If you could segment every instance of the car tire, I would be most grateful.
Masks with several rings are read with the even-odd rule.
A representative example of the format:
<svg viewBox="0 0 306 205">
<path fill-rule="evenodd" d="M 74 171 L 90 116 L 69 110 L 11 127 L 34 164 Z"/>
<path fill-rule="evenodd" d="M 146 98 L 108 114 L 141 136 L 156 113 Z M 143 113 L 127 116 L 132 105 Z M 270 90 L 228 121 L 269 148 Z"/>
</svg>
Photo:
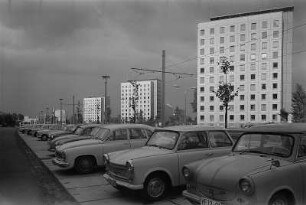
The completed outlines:
<svg viewBox="0 0 306 205">
<path fill-rule="evenodd" d="M 150 201 L 156 201 L 160 200 L 165 197 L 169 187 L 169 183 L 166 177 L 162 175 L 159 175 L 156 174 L 149 176 L 146 180 L 144 184 L 143 195 L 145 198 L 146 199 Z"/>
<path fill-rule="evenodd" d="M 75 168 L 78 173 L 83 174 L 87 174 L 93 172 L 94 169 L 96 164 L 94 158 L 89 156 L 85 156 L 81 157 L 78 157 L 75 162 Z"/>
<path fill-rule="evenodd" d="M 283 193 L 284 194 L 280 193 L 277 193 L 279 194 L 275 194 L 271 199 L 269 202 L 269 205 L 294 205 L 294 203 L 291 197 Z"/>
</svg>

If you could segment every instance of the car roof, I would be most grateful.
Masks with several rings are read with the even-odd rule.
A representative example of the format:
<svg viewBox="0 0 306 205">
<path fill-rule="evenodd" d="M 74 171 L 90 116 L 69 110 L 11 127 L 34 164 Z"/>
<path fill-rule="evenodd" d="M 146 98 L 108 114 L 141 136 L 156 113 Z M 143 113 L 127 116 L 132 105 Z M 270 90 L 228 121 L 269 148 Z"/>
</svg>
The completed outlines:
<svg viewBox="0 0 306 205">
<path fill-rule="evenodd" d="M 124 128 L 149 128 L 153 130 L 155 128 L 153 127 L 148 125 L 142 124 L 104 124 L 102 125 L 101 123 L 100 127 L 111 129 Z"/>
<path fill-rule="evenodd" d="M 214 127 L 210 126 L 194 125 L 182 125 L 180 126 L 173 126 L 161 128 L 158 129 L 161 130 L 170 130 L 182 132 L 192 131 L 196 131 L 211 130 L 226 130 L 222 127 Z"/>
<path fill-rule="evenodd" d="M 250 128 L 246 128 L 245 131 L 250 132 L 265 132 L 286 133 L 290 134 L 291 133 L 306 133 L 306 123 L 281 123 L 277 124 L 270 124 L 260 125 L 254 126 Z"/>
</svg>

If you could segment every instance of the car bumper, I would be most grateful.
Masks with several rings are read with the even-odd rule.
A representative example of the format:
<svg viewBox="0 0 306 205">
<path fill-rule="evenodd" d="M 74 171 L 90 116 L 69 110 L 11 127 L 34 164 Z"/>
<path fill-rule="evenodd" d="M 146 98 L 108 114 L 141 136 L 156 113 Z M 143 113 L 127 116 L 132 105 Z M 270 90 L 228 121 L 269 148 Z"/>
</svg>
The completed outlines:
<svg viewBox="0 0 306 205">
<path fill-rule="evenodd" d="M 63 162 L 65 161 L 60 160 L 57 158 L 53 158 L 52 161 L 53 164 L 63 168 L 69 168 L 69 166 L 70 166 L 68 162 Z"/>
<path fill-rule="evenodd" d="M 104 174 L 103 176 L 106 181 L 107 181 L 114 187 L 119 186 L 127 188 L 131 190 L 139 190 L 143 189 L 143 185 L 142 184 L 140 185 L 136 185 L 128 183 L 129 182 L 120 181 L 116 179 L 115 179 L 109 175 L 108 174 Z"/>
</svg>

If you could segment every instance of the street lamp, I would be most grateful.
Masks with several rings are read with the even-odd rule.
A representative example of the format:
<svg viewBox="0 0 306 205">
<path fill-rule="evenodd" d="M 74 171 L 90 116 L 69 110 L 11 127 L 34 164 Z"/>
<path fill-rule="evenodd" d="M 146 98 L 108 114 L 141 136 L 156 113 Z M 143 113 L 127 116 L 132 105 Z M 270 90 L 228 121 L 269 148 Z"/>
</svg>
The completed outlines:
<svg viewBox="0 0 306 205">
<path fill-rule="evenodd" d="M 60 101 L 60 123 L 62 126 L 62 100 L 64 99 L 59 99 Z"/>
</svg>

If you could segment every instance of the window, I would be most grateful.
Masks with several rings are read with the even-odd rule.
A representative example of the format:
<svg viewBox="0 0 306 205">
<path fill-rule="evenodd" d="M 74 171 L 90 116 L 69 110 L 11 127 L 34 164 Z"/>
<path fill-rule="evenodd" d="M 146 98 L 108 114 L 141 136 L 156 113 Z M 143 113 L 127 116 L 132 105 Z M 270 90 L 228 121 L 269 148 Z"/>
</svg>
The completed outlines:
<svg viewBox="0 0 306 205">
<path fill-rule="evenodd" d="M 244 101 L 245 100 L 245 96 L 244 95 L 240 95 L 240 101 Z"/>
<path fill-rule="evenodd" d="M 262 53 L 261 56 L 262 60 L 266 60 L 267 58 L 267 53 Z"/>
<path fill-rule="evenodd" d="M 219 76 L 219 82 L 224 82 L 224 76 Z"/>
<path fill-rule="evenodd" d="M 204 106 L 202 104 L 200 107 L 200 111 L 204 111 Z"/>
<path fill-rule="evenodd" d="M 210 111 L 214 111 L 214 106 L 210 106 Z"/>
<path fill-rule="evenodd" d="M 245 79 L 245 75 L 240 75 L 240 81 L 244 81 Z"/>
<path fill-rule="evenodd" d="M 266 94 L 261 94 L 261 98 L 262 100 L 266 100 Z"/>
<path fill-rule="evenodd" d="M 222 112 L 224 108 L 221 104 L 219 107 L 220 112 L 221 110 Z"/>
<path fill-rule="evenodd" d="M 256 44 L 254 43 L 251 44 L 251 49 L 252 51 L 256 50 Z"/>
<path fill-rule="evenodd" d="M 265 42 L 262 42 L 262 47 L 263 51 L 265 49 L 267 49 L 267 44 L 269 43 Z"/>
<path fill-rule="evenodd" d="M 266 121 L 266 115 L 261 115 L 261 117 L 262 121 Z"/>
<path fill-rule="evenodd" d="M 256 60 L 256 55 L 255 54 L 251 54 L 250 56 L 251 60 Z"/>
<path fill-rule="evenodd" d="M 230 111 L 234 111 L 234 105 L 229 105 L 228 108 Z"/>
<path fill-rule="evenodd" d="M 204 102 L 204 96 L 201 96 L 200 99 L 201 102 Z"/>
<path fill-rule="evenodd" d="M 204 80 L 205 78 L 204 77 L 200 77 L 200 84 L 204 84 L 205 83 Z"/>
<path fill-rule="evenodd" d="M 273 48 L 278 48 L 279 46 L 279 42 L 277 41 L 273 41 Z"/>
<path fill-rule="evenodd" d="M 254 74 L 249 75 L 251 76 L 251 80 L 255 80 L 256 79 L 256 75 Z"/>
<path fill-rule="evenodd" d="M 250 100 L 255 100 L 255 94 L 251 94 L 250 96 Z"/>
<path fill-rule="evenodd" d="M 200 45 L 204 45 L 205 43 L 205 39 L 201 39 L 200 41 Z"/>
<path fill-rule="evenodd" d="M 262 84 L 261 86 L 262 90 L 266 90 L 266 84 Z"/>
<path fill-rule="evenodd" d="M 220 47 L 220 53 L 224 53 L 224 47 Z"/>
<path fill-rule="evenodd" d="M 267 78 L 267 73 L 262 73 L 261 76 L 261 80 L 266 80 Z"/>
<path fill-rule="evenodd" d="M 229 80 L 230 82 L 234 82 L 234 75 L 230 75 L 230 79 Z"/>
<path fill-rule="evenodd" d="M 272 104 L 272 110 L 275 110 L 273 111 L 278 110 L 278 105 L 276 104 Z"/>
<path fill-rule="evenodd" d="M 210 64 L 214 64 L 214 57 L 210 57 Z"/>
<path fill-rule="evenodd" d="M 245 71 L 245 64 L 241 64 L 240 67 L 240 71 Z"/>
<path fill-rule="evenodd" d="M 209 80 L 210 83 L 214 83 L 214 77 L 210 77 Z"/>
<path fill-rule="evenodd" d="M 240 111 L 244 111 L 245 108 L 244 105 L 240 105 Z"/>
<path fill-rule="evenodd" d="M 255 119 L 255 115 L 251 115 L 251 117 L 250 115 L 251 121 L 255 121 L 256 117 Z"/>
<path fill-rule="evenodd" d="M 204 48 L 200 49 L 200 55 L 204 55 L 204 49 L 202 49 Z"/>
<path fill-rule="evenodd" d="M 273 31 L 273 38 L 278 38 L 279 36 L 279 31 Z"/>
<path fill-rule="evenodd" d="M 205 58 L 204 60 L 204 58 L 200 58 L 200 64 L 203 65 L 204 63 Z"/>
<path fill-rule="evenodd" d="M 230 46 L 230 52 L 235 52 L 235 46 Z"/>
<path fill-rule="evenodd" d="M 212 46 L 210 49 L 210 54 L 214 54 L 214 48 Z"/>
<path fill-rule="evenodd" d="M 251 84 L 250 87 L 250 91 L 256 91 L 256 85 L 255 84 Z"/>
<path fill-rule="evenodd" d="M 127 140 L 128 138 L 128 133 L 126 129 L 118 129 L 120 130 L 115 130 L 110 138 L 110 140 L 115 140 L 113 141 L 120 140 Z"/>
<path fill-rule="evenodd" d="M 224 121 L 224 115 L 220 115 L 219 117 L 219 121 L 222 122 Z"/>
<path fill-rule="evenodd" d="M 240 115 L 240 121 L 244 121 L 245 120 L 245 116 L 244 115 Z"/>
<path fill-rule="evenodd" d="M 210 86 L 209 90 L 211 91 L 209 92 L 214 92 L 214 86 Z"/>
<path fill-rule="evenodd" d="M 208 146 L 208 142 L 207 137 L 205 132 L 188 132 L 184 134 L 181 141 L 179 145 L 179 150 L 186 150 L 203 148 L 207 148 Z"/>
<path fill-rule="evenodd" d="M 200 34 L 201 36 L 205 35 L 205 30 L 203 29 L 200 30 Z"/>
<path fill-rule="evenodd" d="M 212 147 L 227 147 L 232 146 L 232 143 L 228 137 L 225 133 L 226 132 L 218 131 L 211 131 L 213 132 L 209 132 L 209 140 Z"/>
<path fill-rule="evenodd" d="M 251 63 L 250 66 L 250 70 L 252 71 L 256 70 L 256 63 Z"/>
<path fill-rule="evenodd" d="M 278 52 L 276 51 L 274 52 L 273 53 L 273 59 L 277 59 L 278 57 Z"/>
<path fill-rule="evenodd" d="M 210 101 L 214 101 L 214 96 L 210 96 Z"/>
<path fill-rule="evenodd" d="M 267 39 L 267 32 L 265 31 L 263 32 L 262 33 L 262 39 Z"/>
<path fill-rule="evenodd" d="M 221 34 L 225 33 L 225 27 L 220 27 L 220 32 Z"/>
<path fill-rule="evenodd" d="M 204 121 L 204 115 L 200 115 L 200 120 L 203 121 Z"/>
<path fill-rule="evenodd" d="M 245 41 L 246 40 L 245 35 L 246 34 L 240 34 L 240 41 Z"/>
<path fill-rule="evenodd" d="M 205 88 L 204 87 L 200 87 L 200 92 L 204 92 Z"/>
<path fill-rule="evenodd" d="M 256 23 L 251 23 L 251 30 L 256 30 Z"/>
<path fill-rule="evenodd" d="M 224 37 L 220 37 L 220 44 L 223 44 L 224 42 Z"/>
<path fill-rule="evenodd" d="M 211 45 L 214 44 L 214 38 L 210 38 L 210 43 Z"/>
<path fill-rule="evenodd" d="M 245 31 L 246 29 L 246 24 L 241 24 L 240 27 L 240 31 Z"/>
<path fill-rule="evenodd" d="M 210 28 L 210 34 L 213 35 L 214 33 L 214 28 Z"/>
<path fill-rule="evenodd" d="M 204 73 L 205 71 L 206 70 L 202 67 L 201 69 L 200 67 L 200 73 Z"/>
<path fill-rule="evenodd" d="M 231 55 L 229 58 L 230 63 L 231 62 L 234 62 L 234 55 Z"/>
<path fill-rule="evenodd" d="M 265 104 L 261 104 L 261 111 L 266 111 L 267 109 L 267 105 Z"/>
<path fill-rule="evenodd" d="M 236 26 L 232 25 L 230 27 L 230 32 L 235 32 L 235 27 Z"/>
<path fill-rule="evenodd" d="M 251 40 L 256 40 L 257 38 L 256 33 L 251 33 Z"/>
<path fill-rule="evenodd" d="M 130 139 L 145 139 L 147 138 L 145 130 L 138 128 L 131 128 L 130 130 L 129 128 L 130 135 Z"/>
<path fill-rule="evenodd" d="M 268 22 L 267 21 L 263 21 L 262 24 L 262 28 L 267 28 L 268 24 Z"/>
<path fill-rule="evenodd" d="M 278 95 L 277 94 L 273 94 L 272 97 L 274 99 L 278 99 Z"/>
<path fill-rule="evenodd" d="M 279 20 L 274 20 L 273 23 L 273 27 L 279 27 Z"/>
<path fill-rule="evenodd" d="M 278 84 L 277 83 L 273 83 L 272 86 L 273 89 L 277 89 L 278 88 Z"/>
<path fill-rule="evenodd" d="M 255 104 L 251 104 L 250 106 L 250 110 L 253 111 L 255 111 Z"/>
<path fill-rule="evenodd" d="M 240 91 L 244 91 L 245 89 L 245 85 L 240 85 L 239 88 Z"/>
<path fill-rule="evenodd" d="M 273 79 L 277 79 L 278 77 L 278 73 L 273 73 Z"/>
<path fill-rule="evenodd" d="M 278 67 L 278 63 L 277 62 L 273 62 L 273 69 L 277 69 Z"/>
<path fill-rule="evenodd" d="M 234 115 L 230 115 L 229 117 L 230 121 L 233 121 L 234 119 Z"/>
<path fill-rule="evenodd" d="M 214 67 L 210 67 L 210 73 L 214 73 Z"/>
<path fill-rule="evenodd" d="M 230 42 L 235 42 L 235 36 L 230 36 Z"/>
<path fill-rule="evenodd" d="M 245 61 L 245 54 L 240 54 L 240 61 Z"/>
<path fill-rule="evenodd" d="M 245 44 L 241 44 L 240 47 L 240 51 L 245 51 Z"/>
<path fill-rule="evenodd" d="M 261 63 L 261 69 L 263 70 L 267 70 L 267 63 Z"/>
</svg>

